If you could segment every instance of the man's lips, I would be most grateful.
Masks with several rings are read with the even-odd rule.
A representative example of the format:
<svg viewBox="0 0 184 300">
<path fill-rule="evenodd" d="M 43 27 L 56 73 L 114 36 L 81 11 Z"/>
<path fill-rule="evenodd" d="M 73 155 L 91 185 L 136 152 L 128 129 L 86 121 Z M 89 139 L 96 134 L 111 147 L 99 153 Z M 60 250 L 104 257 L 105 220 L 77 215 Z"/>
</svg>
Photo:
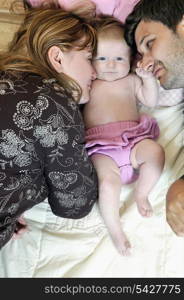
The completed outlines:
<svg viewBox="0 0 184 300">
<path fill-rule="evenodd" d="M 153 74 L 158 80 L 159 78 L 162 74 L 164 70 L 164 68 L 162 67 L 156 67 L 154 70 Z"/>
</svg>

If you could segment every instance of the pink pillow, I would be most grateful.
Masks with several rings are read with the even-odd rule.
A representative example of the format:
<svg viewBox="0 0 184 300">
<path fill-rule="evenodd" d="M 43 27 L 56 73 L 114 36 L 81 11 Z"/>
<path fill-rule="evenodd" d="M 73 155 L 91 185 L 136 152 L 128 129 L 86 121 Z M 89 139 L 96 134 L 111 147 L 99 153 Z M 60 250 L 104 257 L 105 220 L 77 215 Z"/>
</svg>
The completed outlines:
<svg viewBox="0 0 184 300">
<path fill-rule="evenodd" d="M 27 0 L 28 3 L 33 7 L 38 7 L 45 1 L 43 0 Z"/>
<path fill-rule="evenodd" d="M 96 6 L 96 14 L 103 14 L 112 15 L 117 18 L 121 21 L 124 22 L 129 13 L 133 10 L 134 6 L 141 0 L 91 0 Z M 58 0 L 58 4 L 62 7 L 66 9 L 70 9 L 74 4 L 74 6 L 78 3 L 85 3 L 85 0 Z M 47 2 L 47 0 L 27 0 L 33 8 L 34 7 L 38 7 L 43 4 Z M 86 2 L 88 6 L 90 1 L 86 1 Z"/>
</svg>

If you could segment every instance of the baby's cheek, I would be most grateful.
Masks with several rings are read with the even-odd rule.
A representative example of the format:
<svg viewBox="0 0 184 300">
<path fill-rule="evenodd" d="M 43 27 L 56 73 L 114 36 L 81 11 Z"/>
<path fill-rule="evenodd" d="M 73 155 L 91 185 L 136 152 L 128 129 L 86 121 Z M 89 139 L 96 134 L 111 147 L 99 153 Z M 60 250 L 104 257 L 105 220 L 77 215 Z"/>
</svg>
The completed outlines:
<svg viewBox="0 0 184 300">
<path fill-rule="evenodd" d="M 98 76 L 101 72 L 101 69 L 98 63 L 92 63 L 92 65 L 97 75 L 97 78 Z"/>
<path fill-rule="evenodd" d="M 92 60 L 92 65 L 97 71 L 99 64 L 96 60 L 95 60 L 93 62 Z"/>
</svg>

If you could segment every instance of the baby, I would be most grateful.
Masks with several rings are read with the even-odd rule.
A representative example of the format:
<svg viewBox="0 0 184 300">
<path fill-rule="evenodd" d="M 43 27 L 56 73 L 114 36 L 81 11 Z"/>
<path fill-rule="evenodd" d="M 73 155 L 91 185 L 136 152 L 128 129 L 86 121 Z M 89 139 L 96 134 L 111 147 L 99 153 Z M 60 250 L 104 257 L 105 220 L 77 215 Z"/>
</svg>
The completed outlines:
<svg viewBox="0 0 184 300">
<path fill-rule="evenodd" d="M 99 206 L 101 214 L 108 229 L 114 243 L 119 252 L 124 255 L 129 255 L 131 246 L 126 236 L 122 230 L 119 215 L 119 201 L 122 184 L 126 184 L 131 183 L 137 179 L 134 194 L 134 198 L 138 208 L 139 213 L 144 217 L 150 217 L 153 211 L 148 199 L 148 195 L 160 177 L 164 164 L 164 152 L 161 146 L 154 141 L 159 135 L 159 129 L 156 120 L 147 115 L 140 116 L 137 107 L 138 101 L 142 102 L 145 106 L 153 107 L 157 105 L 158 101 L 158 87 L 157 82 L 152 73 L 152 67 L 148 70 L 136 68 L 137 75 L 130 72 L 131 51 L 123 38 L 124 30 L 122 23 L 110 16 L 103 16 L 95 20 L 94 25 L 97 29 L 98 37 L 97 55 L 94 57 L 93 64 L 96 70 L 97 78 L 93 84 L 91 92 L 91 100 L 84 106 L 84 119 L 86 127 L 86 147 L 97 171 L 99 183 Z"/>
</svg>

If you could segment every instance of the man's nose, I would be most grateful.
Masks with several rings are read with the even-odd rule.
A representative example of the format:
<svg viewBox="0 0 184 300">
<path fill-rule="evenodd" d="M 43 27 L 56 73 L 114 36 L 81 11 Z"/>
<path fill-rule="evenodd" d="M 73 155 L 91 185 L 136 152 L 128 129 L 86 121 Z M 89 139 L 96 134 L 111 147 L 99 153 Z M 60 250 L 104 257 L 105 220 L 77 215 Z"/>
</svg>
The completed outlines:
<svg viewBox="0 0 184 300">
<path fill-rule="evenodd" d="M 143 68 L 145 70 L 149 71 L 153 71 L 154 67 L 154 60 L 152 56 L 148 54 L 144 54 L 141 59 L 141 60 L 138 61 L 137 66 L 138 67 Z"/>
</svg>

